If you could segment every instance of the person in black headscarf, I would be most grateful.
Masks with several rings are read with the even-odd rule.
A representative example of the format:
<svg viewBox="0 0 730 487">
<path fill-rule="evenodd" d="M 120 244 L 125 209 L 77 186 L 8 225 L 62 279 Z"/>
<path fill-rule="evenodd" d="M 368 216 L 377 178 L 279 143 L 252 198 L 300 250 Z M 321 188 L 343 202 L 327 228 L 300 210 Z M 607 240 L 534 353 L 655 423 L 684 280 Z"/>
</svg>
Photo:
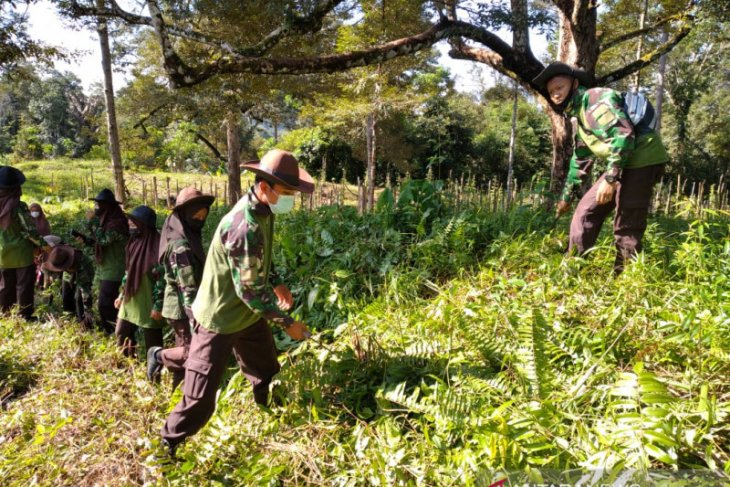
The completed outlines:
<svg viewBox="0 0 730 487">
<path fill-rule="evenodd" d="M 21 187 L 26 178 L 20 170 L 10 166 L 0 166 L 0 312 L 7 313 L 16 302 L 20 307 L 20 314 L 27 320 L 33 320 L 35 271 L 34 256 L 42 247 L 42 240 L 32 221 L 27 205 L 20 201 L 22 193 Z"/>
<path fill-rule="evenodd" d="M 103 189 L 96 197 L 91 199 L 95 202 L 95 209 L 93 214 L 87 214 L 88 221 L 87 226 L 88 239 L 85 243 L 93 246 L 97 267 L 97 275 L 100 282 L 99 289 L 98 307 L 100 316 L 100 326 L 102 330 L 110 334 L 114 332 L 117 316 L 117 310 L 114 305 L 115 300 L 125 272 L 125 246 L 129 236 L 129 229 L 126 216 L 111 190 Z"/>
<path fill-rule="evenodd" d="M 176 205 L 163 227 L 159 250 L 160 263 L 164 266 L 165 289 L 162 316 L 167 319 L 175 332 L 176 347 L 164 350 L 159 347 L 149 348 L 148 353 L 148 378 L 152 381 L 156 381 L 163 366 L 167 367 L 173 374 L 173 390 L 185 375 L 183 365 L 186 360 L 191 339 L 191 329 L 193 318 L 191 307 L 197 293 L 204 266 L 205 258 L 201 232 L 211 206 L 214 200 L 213 196 L 205 195 L 193 187 L 183 188 L 177 198 Z"/>
<path fill-rule="evenodd" d="M 131 357 L 136 356 L 136 340 L 135 335 L 138 327 L 143 329 L 145 345 L 147 349 L 153 346 L 161 346 L 163 342 L 162 328 L 163 324 L 161 313 L 164 284 L 161 266 L 158 261 L 158 251 L 160 243 L 160 235 L 156 227 L 157 217 L 155 211 L 147 206 L 139 206 L 128 214 L 129 222 L 130 238 L 126 246 L 126 272 L 122 282 L 123 291 L 114 303 L 119 310 L 116 331 L 118 343 L 124 355 Z"/>
</svg>

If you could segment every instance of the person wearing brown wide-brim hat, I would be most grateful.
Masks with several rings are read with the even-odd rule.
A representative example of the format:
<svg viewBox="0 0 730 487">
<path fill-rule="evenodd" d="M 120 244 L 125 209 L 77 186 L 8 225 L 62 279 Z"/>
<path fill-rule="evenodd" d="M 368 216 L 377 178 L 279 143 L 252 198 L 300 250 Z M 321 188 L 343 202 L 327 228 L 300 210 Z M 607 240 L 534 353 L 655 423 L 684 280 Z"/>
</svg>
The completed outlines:
<svg viewBox="0 0 730 487">
<path fill-rule="evenodd" d="M 92 289 L 95 271 L 93 261 L 80 250 L 65 244 L 57 244 L 51 249 L 42 265 L 44 269 L 49 271 L 73 276 L 75 286 L 73 298 L 74 306 L 77 319 L 89 329 L 93 326 L 92 303 Z"/>
<path fill-rule="evenodd" d="M 7 313 L 15 304 L 19 305 L 21 316 L 28 320 L 33 320 L 35 271 L 34 258 L 43 244 L 41 237 L 34 225 L 27 204 L 21 201 L 22 186 L 26 179 L 22 171 L 10 166 L 0 166 L 0 313 Z"/>
<path fill-rule="evenodd" d="M 185 376 L 182 389 L 183 397 L 170 414 L 162 431 L 163 439 L 172 454 L 177 445 L 205 425 L 215 409 L 216 393 L 232 351 L 243 373 L 252 385 L 254 402 L 263 406 L 268 404 L 270 382 L 280 368 L 269 322 L 281 326 L 294 340 L 304 340 L 309 334 L 306 324 L 295 320 L 286 312 L 293 304 L 293 298 L 287 287 L 270 274 L 275 215 L 292 211 L 296 192 L 311 193 L 314 189 L 313 180 L 291 153 L 281 150 L 271 150 L 260 161 L 243 164 L 242 169 L 256 173 L 255 185 L 221 220 L 213 236 L 204 269 L 199 292 L 192 306 L 194 332 L 185 368 Z"/>
<path fill-rule="evenodd" d="M 163 350 L 160 346 L 148 349 L 148 380 L 157 381 L 163 365 L 173 373 L 173 389 L 182 381 L 184 374 L 184 364 L 187 359 L 190 343 L 192 338 L 191 329 L 194 318 L 191 307 L 197 293 L 202 276 L 205 258 L 202 241 L 202 229 L 214 200 L 214 196 L 206 195 L 194 187 L 188 187 L 183 189 L 177 197 L 175 207 L 164 223 L 158 251 L 159 262 L 164 268 L 163 273 L 165 282 L 162 309 L 162 315 L 174 330 L 176 347 Z"/>
</svg>

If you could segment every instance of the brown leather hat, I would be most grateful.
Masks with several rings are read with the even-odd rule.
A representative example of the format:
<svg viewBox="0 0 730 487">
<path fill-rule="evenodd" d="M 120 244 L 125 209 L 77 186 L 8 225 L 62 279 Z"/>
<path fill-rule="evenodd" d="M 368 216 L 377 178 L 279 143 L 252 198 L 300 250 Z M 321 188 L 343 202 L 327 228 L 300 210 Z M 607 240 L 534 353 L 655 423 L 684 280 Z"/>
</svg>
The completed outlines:
<svg viewBox="0 0 730 487">
<path fill-rule="evenodd" d="M 71 268 L 75 268 L 80 258 L 81 251 L 70 246 L 61 244 L 53 247 L 43 265 L 43 267 L 53 272 L 64 272 Z"/>
<path fill-rule="evenodd" d="M 250 161 L 241 165 L 241 168 L 255 173 L 271 183 L 277 183 L 289 189 L 308 194 L 314 192 L 314 183 L 312 177 L 303 169 L 299 167 L 298 162 L 295 156 L 289 152 L 279 149 L 273 149 L 266 153 L 260 161 Z"/>
<path fill-rule="evenodd" d="M 206 195 L 194 187 L 190 186 L 183 188 L 177 196 L 174 210 L 182 208 L 194 202 L 199 203 L 204 206 L 210 207 L 216 198 L 211 195 Z"/>
</svg>

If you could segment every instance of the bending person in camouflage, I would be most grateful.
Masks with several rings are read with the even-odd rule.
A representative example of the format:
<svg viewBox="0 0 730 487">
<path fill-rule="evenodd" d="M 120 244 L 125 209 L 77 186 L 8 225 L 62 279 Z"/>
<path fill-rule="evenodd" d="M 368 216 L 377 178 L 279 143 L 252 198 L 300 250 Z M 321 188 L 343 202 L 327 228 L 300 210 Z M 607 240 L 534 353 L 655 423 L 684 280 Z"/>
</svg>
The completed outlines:
<svg viewBox="0 0 730 487">
<path fill-rule="evenodd" d="M 533 81 L 547 91 L 555 109 L 564 113 L 566 117 L 577 117 L 576 147 L 570 162 L 569 174 L 563 194 L 557 208 L 557 216 L 568 211 L 573 190 L 585 175 L 592 158 L 602 160 L 606 165 L 606 171 L 579 202 L 571 222 L 569 248 L 581 255 L 594 246 L 604 221 L 615 207 L 614 236 L 617 252 L 613 270 L 617 274 L 623 271 L 626 260 L 640 251 L 653 187 L 663 174 L 665 164 L 669 158 L 658 133 L 653 130 L 638 135 L 629 117 L 624 111 L 621 94 L 609 88 L 585 88 L 590 83 L 586 72 L 556 61 L 542 71 Z"/>
<path fill-rule="evenodd" d="M 191 331 L 194 321 L 192 306 L 202 277 L 205 257 L 202 241 L 202 230 L 212 204 L 214 200 L 213 196 L 205 195 L 193 187 L 183 188 L 177 198 L 175 207 L 164 223 L 158 253 L 160 262 L 164 269 L 165 286 L 162 313 L 174 330 L 176 347 L 164 350 L 160 347 L 149 348 L 147 357 L 148 365 L 147 376 L 150 381 L 156 381 L 163 366 L 173 373 L 173 390 L 184 378 L 184 364 L 187 358 L 192 337 Z"/>
<path fill-rule="evenodd" d="M 64 276 L 71 275 L 76 285 L 74 299 L 77 319 L 88 329 L 93 328 L 93 316 L 91 312 L 92 302 L 92 287 L 94 279 L 94 262 L 80 250 L 74 248 L 68 245 L 58 244 L 53 247 L 43 265 L 44 268 L 52 272 L 64 273 Z"/>
<path fill-rule="evenodd" d="M 261 405 L 268 404 L 269 384 L 280 368 L 269 322 L 281 326 L 294 340 L 303 340 L 308 334 L 307 327 L 284 312 L 279 305 L 291 306 L 293 297 L 285 285 L 269 281 L 270 275 L 275 215 L 292 210 L 296 191 L 311 193 L 314 189 L 311 176 L 301 169 L 293 154 L 280 150 L 271 150 L 257 163 L 248 163 L 241 166 L 257 175 L 255 185 L 221 221 L 212 239 L 205 266 L 199 292 L 192 307 L 195 320 L 193 337 L 185 367 L 185 376 L 182 389 L 183 397 L 170 414 L 162 430 L 162 436 L 172 456 L 177 445 L 205 425 L 215 410 L 216 393 L 231 353 L 233 353 L 242 371 L 252 385 L 255 402 Z"/>
</svg>

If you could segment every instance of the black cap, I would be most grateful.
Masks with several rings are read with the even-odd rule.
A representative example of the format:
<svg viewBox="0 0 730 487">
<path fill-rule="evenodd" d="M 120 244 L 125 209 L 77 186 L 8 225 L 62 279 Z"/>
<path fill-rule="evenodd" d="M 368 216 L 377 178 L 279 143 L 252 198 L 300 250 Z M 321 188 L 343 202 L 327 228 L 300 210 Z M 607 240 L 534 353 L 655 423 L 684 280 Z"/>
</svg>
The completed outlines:
<svg viewBox="0 0 730 487">
<path fill-rule="evenodd" d="M 110 189 L 104 188 L 98 193 L 96 197 L 89 199 L 97 202 L 112 203 L 122 204 L 116 200 L 114 194 Z"/>
<path fill-rule="evenodd" d="M 156 228 L 157 220 L 157 216 L 155 211 L 151 208 L 144 205 L 142 205 L 135 208 L 126 215 L 138 224 L 141 223 L 141 224 L 152 228 Z"/>
<path fill-rule="evenodd" d="M 580 84 L 587 87 L 592 85 L 591 79 L 587 72 L 582 69 L 571 66 L 561 62 L 554 62 L 549 65 L 536 77 L 532 81 L 542 89 L 544 90 L 548 81 L 553 78 L 560 75 L 573 77 L 578 79 Z"/>
<path fill-rule="evenodd" d="M 0 166 L 0 189 L 6 189 L 20 187 L 27 180 L 23 172 L 11 166 Z"/>
</svg>

